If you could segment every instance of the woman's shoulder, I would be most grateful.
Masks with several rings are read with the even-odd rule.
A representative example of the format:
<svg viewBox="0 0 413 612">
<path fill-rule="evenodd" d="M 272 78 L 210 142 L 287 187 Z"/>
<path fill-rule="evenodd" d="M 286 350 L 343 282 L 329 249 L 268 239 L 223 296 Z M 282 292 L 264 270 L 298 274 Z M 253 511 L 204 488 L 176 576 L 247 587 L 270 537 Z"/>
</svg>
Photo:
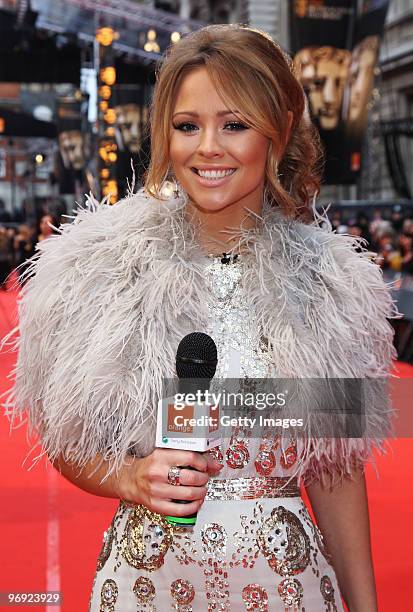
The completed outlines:
<svg viewBox="0 0 413 612">
<path fill-rule="evenodd" d="M 371 285 L 379 285 L 385 288 L 385 284 L 380 266 L 375 261 L 376 253 L 370 250 L 367 242 L 364 238 L 347 234 L 339 234 L 332 227 L 327 217 L 318 213 L 313 223 L 308 224 L 298 220 L 287 222 L 290 250 L 300 253 L 303 265 L 312 266 L 319 277 L 329 278 L 331 282 L 344 283 L 347 292 L 349 288 L 348 283 L 362 285 L 367 288 Z"/>
<path fill-rule="evenodd" d="M 356 365 L 360 375 L 386 375 L 396 354 L 393 344 L 394 331 L 388 319 L 401 318 L 389 285 L 385 282 L 381 268 L 375 261 L 375 253 L 369 250 L 365 239 L 345 234 L 338 234 L 333 230 L 326 217 L 321 217 L 325 224 L 314 223 L 308 224 L 295 220 L 284 220 L 281 224 L 284 237 L 280 254 L 283 259 L 283 268 L 288 276 L 289 295 L 292 302 L 301 304 L 301 311 L 305 320 L 315 330 L 318 340 L 326 343 L 325 351 L 333 351 L 336 362 L 345 364 L 346 355 L 351 355 L 351 362 Z"/>
</svg>

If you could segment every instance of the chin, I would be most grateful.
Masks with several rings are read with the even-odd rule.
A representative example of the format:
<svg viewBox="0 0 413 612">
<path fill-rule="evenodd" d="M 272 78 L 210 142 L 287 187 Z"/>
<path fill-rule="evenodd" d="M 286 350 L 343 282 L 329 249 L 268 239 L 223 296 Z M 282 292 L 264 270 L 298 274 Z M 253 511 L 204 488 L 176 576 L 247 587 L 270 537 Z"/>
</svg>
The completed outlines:
<svg viewBox="0 0 413 612">
<path fill-rule="evenodd" d="M 327 119 L 325 118 L 320 121 L 320 125 L 323 129 L 328 130 L 336 129 L 338 122 L 337 118 L 333 117 L 335 118 Z"/>
<path fill-rule="evenodd" d="M 201 195 L 194 193 L 188 193 L 189 196 L 194 205 L 201 209 L 205 211 L 217 211 L 222 210 L 228 206 L 231 205 L 232 201 L 227 201 L 222 198 L 218 200 L 210 197 Z"/>
</svg>

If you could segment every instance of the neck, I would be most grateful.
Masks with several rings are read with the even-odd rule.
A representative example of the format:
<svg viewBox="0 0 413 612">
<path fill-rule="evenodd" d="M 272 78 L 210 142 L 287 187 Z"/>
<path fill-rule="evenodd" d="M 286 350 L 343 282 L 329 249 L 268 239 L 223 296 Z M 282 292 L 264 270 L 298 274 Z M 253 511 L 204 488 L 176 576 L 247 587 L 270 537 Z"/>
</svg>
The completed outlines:
<svg viewBox="0 0 413 612">
<path fill-rule="evenodd" d="M 252 211 L 261 216 L 262 210 L 262 202 L 261 200 L 254 205 L 248 205 L 248 207 L 230 206 L 218 211 L 210 211 L 200 208 L 193 201 L 189 200 L 186 209 L 186 215 L 189 222 L 197 227 L 197 238 L 205 253 L 219 254 L 225 252 L 229 252 L 233 247 L 238 252 L 237 246 L 241 234 L 241 230 L 246 230 L 253 229 L 256 225 L 257 218 L 248 211 Z"/>
</svg>

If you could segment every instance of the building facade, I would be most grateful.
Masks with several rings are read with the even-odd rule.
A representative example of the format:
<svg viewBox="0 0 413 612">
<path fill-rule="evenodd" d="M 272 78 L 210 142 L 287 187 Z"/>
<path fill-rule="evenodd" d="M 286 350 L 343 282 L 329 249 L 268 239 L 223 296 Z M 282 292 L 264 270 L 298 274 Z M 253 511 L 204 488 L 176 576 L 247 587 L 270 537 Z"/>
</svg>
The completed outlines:
<svg viewBox="0 0 413 612">
<path fill-rule="evenodd" d="M 372 105 L 363 154 L 363 171 L 360 178 L 358 193 L 360 198 L 372 200 L 390 199 L 413 199 L 413 170 L 412 166 L 413 152 L 413 4 L 411 0 L 392 0 L 387 17 L 380 55 L 376 86 L 373 92 Z"/>
</svg>

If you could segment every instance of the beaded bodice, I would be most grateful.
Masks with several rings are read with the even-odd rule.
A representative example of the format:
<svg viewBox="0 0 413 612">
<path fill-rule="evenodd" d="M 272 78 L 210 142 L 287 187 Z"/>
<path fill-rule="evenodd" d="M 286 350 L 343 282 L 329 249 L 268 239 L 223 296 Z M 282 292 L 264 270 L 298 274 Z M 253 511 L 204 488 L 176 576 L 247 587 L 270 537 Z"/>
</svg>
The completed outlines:
<svg viewBox="0 0 413 612">
<path fill-rule="evenodd" d="M 249 255 L 229 258 L 209 256 L 205 270 L 206 280 L 210 290 L 208 334 L 213 338 L 217 346 L 218 362 L 216 373 L 211 385 L 211 390 L 216 391 L 215 380 L 224 378 L 231 379 L 231 391 L 240 392 L 246 379 L 274 378 L 274 369 L 265 344 L 262 338 L 257 316 L 252 303 L 248 302 L 243 286 L 243 276 L 249 264 Z M 216 458 L 224 463 L 224 467 L 219 476 L 211 486 L 213 490 L 211 494 L 215 496 L 216 482 L 229 478 L 237 480 L 247 477 L 257 477 L 270 474 L 275 477 L 286 476 L 296 459 L 296 448 L 288 438 L 281 440 L 271 428 L 260 429 L 245 422 L 245 426 L 224 427 L 222 442 L 219 448 L 211 450 Z M 253 418 L 259 416 L 259 411 L 250 406 L 245 409 L 245 415 Z M 250 379 L 246 384 L 254 386 Z M 287 453 L 283 458 L 282 448 Z"/>
<path fill-rule="evenodd" d="M 249 264 L 249 255 L 237 255 L 224 257 L 209 255 L 206 265 L 205 274 L 211 298 L 208 305 L 209 315 L 209 333 L 216 342 L 218 354 L 217 378 L 264 378 L 270 375 L 270 362 L 260 332 L 252 305 L 247 301 L 243 290 L 242 281 L 244 270 Z"/>
</svg>

